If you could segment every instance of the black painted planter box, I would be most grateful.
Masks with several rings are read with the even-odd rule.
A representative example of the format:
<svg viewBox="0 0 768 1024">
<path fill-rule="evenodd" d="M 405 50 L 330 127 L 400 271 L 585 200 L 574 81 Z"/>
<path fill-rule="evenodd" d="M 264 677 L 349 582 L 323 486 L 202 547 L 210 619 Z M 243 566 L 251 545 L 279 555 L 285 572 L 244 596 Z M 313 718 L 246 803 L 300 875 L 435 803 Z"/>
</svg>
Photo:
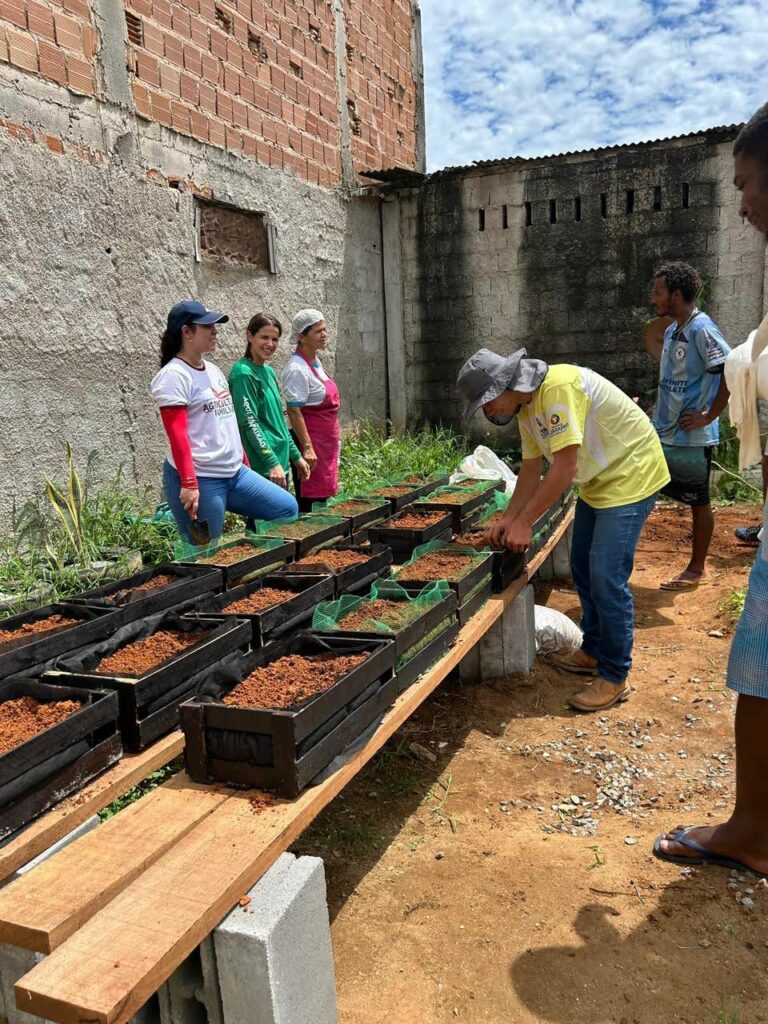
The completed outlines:
<svg viewBox="0 0 768 1024">
<path fill-rule="evenodd" d="M 447 618 L 455 618 L 457 610 L 457 601 L 454 594 L 450 593 L 430 606 L 423 612 L 398 630 L 393 629 L 388 634 L 372 631 L 344 629 L 342 625 L 337 629 L 323 631 L 335 636 L 352 637 L 360 637 L 371 640 L 390 639 L 394 644 L 396 656 L 400 657 L 426 636 L 442 621 Z M 393 587 L 392 592 L 387 594 L 387 582 L 378 586 L 378 599 L 403 601 L 400 591 L 405 590 L 409 597 L 418 597 L 424 588 L 418 587 Z M 367 596 L 363 601 L 371 599 Z"/>
<path fill-rule="evenodd" d="M 475 494 L 463 488 L 453 487 L 447 487 L 439 490 L 414 504 L 413 509 L 441 510 L 451 514 L 451 527 L 454 532 L 459 532 L 462 528 L 465 519 L 477 510 L 479 517 L 479 509 L 487 500 L 487 491 L 482 491 Z M 445 496 L 465 496 L 461 502 L 453 502 L 445 500 Z"/>
<path fill-rule="evenodd" d="M 309 575 L 271 574 L 220 595 L 212 596 L 199 603 L 194 611 L 186 612 L 185 618 L 205 618 L 209 620 L 230 621 L 234 618 L 250 622 L 252 630 L 251 642 L 256 646 L 262 646 L 307 622 L 318 603 L 333 596 L 335 588 L 333 577 L 328 575 Z M 285 591 L 287 599 L 260 612 L 231 612 L 227 610 L 230 605 L 259 591 L 264 587 Z"/>
<path fill-rule="evenodd" d="M 488 578 L 479 585 L 476 590 L 468 595 L 458 609 L 458 619 L 460 626 L 466 625 L 473 616 L 483 607 L 490 597 L 492 593 L 492 578 Z"/>
<path fill-rule="evenodd" d="M 430 489 L 424 492 L 429 493 L 435 489 L 449 485 L 450 477 L 450 473 L 435 473 L 431 474 L 417 473 L 410 473 L 408 474 L 403 474 L 391 481 L 395 484 L 411 484 L 418 487 Z"/>
<path fill-rule="evenodd" d="M 450 513 L 445 513 L 438 521 L 431 525 L 420 528 L 406 527 L 398 527 L 398 516 L 381 526 L 370 528 L 368 533 L 371 543 L 385 543 L 392 550 L 394 559 L 402 561 L 408 558 L 417 547 L 436 539 L 450 539 L 451 531 L 451 517 Z"/>
<path fill-rule="evenodd" d="M 275 531 L 271 533 L 265 531 L 262 536 L 269 539 L 278 539 L 294 546 L 294 560 L 303 557 L 314 549 L 348 536 L 351 531 L 351 524 L 349 519 L 342 516 L 330 515 L 321 515 L 313 513 L 284 524 L 289 527 L 295 523 L 310 524 L 315 527 L 313 531 L 302 537 L 293 538 L 284 534 L 281 529 L 282 524 L 277 520 L 268 528 Z"/>
<path fill-rule="evenodd" d="M 64 686 L 53 686 L 37 680 L 24 679 L 0 684 L 0 703 L 26 696 L 43 703 L 75 699 L 84 705 L 67 718 L 0 756 L 0 839 L 5 838 L 92 780 L 95 776 L 120 759 L 122 749 L 117 726 L 118 706 L 116 694 L 104 690 L 87 692 Z"/>
<path fill-rule="evenodd" d="M 70 603 L 78 605 L 109 610 L 121 609 L 126 623 L 190 603 L 200 596 L 223 590 L 224 576 L 220 569 L 210 566 L 200 566 L 175 563 L 167 563 L 118 581 L 114 581 L 70 599 Z M 174 583 L 146 591 L 131 590 L 161 575 L 177 577 Z"/>
<path fill-rule="evenodd" d="M 201 555 L 191 561 L 180 561 L 179 565 L 190 565 L 194 567 L 213 566 L 223 574 L 225 589 L 229 589 L 265 573 L 276 571 L 294 558 L 296 547 L 294 541 L 286 542 L 272 538 L 248 537 L 239 539 L 220 545 L 216 552 Z M 231 564 L 217 563 L 215 559 L 217 553 L 242 544 L 247 544 L 254 548 L 254 554 Z"/>
<path fill-rule="evenodd" d="M 213 672 L 199 693 L 180 708 L 181 724 L 185 734 L 187 771 L 194 781 L 224 783 L 270 789 L 285 797 L 295 796 L 370 725 L 378 719 L 397 696 L 397 682 L 393 670 L 395 656 L 394 645 L 387 641 L 354 640 L 323 634 L 300 633 L 250 653 L 219 673 Z M 314 654 L 329 652 L 344 654 L 368 652 L 367 659 L 325 691 L 293 709 L 261 709 L 230 707 L 219 702 L 237 683 L 255 670 L 289 654 Z"/>
<path fill-rule="evenodd" d="M 323 515 L 340 516 L 350 521 L 350 533 L 353 534 L 372 524 L 380 523 L 391 516 L 392 512 L 391 504 L 387 499 L 367 498 L 345 498 L 337 502 L 335 498 L 327 502 L 318 502 L 313 505 L 311 516 L 316 514 Z M 338 507 L 342 505 L 348 506 L 343 510 Z"/>
<path fill-rule="evenodd" d="M 240 619 L 225 622 L 201 617 L 190 619 L 170 613 L 153 618 L 150 623 L 136 622 L 128 625 L 108 642 L 83 648 L 59 660 L 54 670 L 45 673 L 43 681 L 87 690 L 106 689 L 117 691 L 119 706 L 119 721 L 124 747 L 132 753 L 141 750 L 178 725 L 178 705 L 190 696 L 194 686 L 190 678 L 236 650 L 245 648 L 250 640 L 250 624 Z M 98 674 L 94 670 L 101 659 L 134 641 L 166 629 L 209 634 L 201 642 L 162 662 L 140 676 Z"/>
<path fill-rule="evenodd" d="M 464 575 L 456 580 L 447 580 L 448 585 L 456 594 L 460 606 L 466 599 L 486 578 L 490 579 L 492 564 L 492 555 L 484 551 L 478 552 L 473 549 L 447 543 L 441 546 L 440 550 L 449 553 L 466 554 L 472 557 L 474 563 L 472 568 Z M 401 581 L 403 586 L 416 587 L 424 587 L 436 581 L 433 580 L 421 579 L 415 580 L 410 579 Z"/>
<path fill-rule="evenodd" d="M 459 621 L 455 621 L 415 654 L 399 663 L 396 670 L 398 685 L 398 692 L 402 693 L 450 649 L 457 637 L 460 629 Z"/>
<path fill-rule="evenodd" d="M 0 621 L 0 645 L 2 645 L 4 632 L 11 631 L 27 623 L 43 619 L 55 614 L 80 620 L 83 624 L 65 628 L 43 636 L 33 636 L 16 640 L 6 647 L 0 647 L 0 678 L 18 674 L 40 665 L 64 653 L 108 637 L 125 624 L 124 610 L 112 611 L 87 608 L 66 602 L 59 602 L 18 614 Z"/>
<path fill-rule="evenodd" d="M 349 544 L 340 544 L 333 550 L 348 550 L 357 551 L 370 556 L 366 561 L 335 572 L 322 561 L 322 551 L 315 552 L 315 556 L 304 565 L 296 563 L 287 566 L 283 572 L 277 575 L 293 576 L 326 574 L 332 576 L 334 583 L 334 597 L 343 593 L 358 592 L 365 589 L 378 579 L 390 575 L 392 560 L 392 552 L 386 545 L 374 544 L 365 548 Z"/>
<path fill-rule="evenodd" d="M 354 496 L 366 499 L 374 498 L 389 502 L 391 507 L 391 514 L 402 510 L 409 505 L 430 493 L 438 485 L 434 483 L 410 484 L 403 481 L 393 483 L 374 485 L 368 493 L 364 492 Z M 396 493 L 406 486 L 408 490 L 402 493 Z"/>
</svg>

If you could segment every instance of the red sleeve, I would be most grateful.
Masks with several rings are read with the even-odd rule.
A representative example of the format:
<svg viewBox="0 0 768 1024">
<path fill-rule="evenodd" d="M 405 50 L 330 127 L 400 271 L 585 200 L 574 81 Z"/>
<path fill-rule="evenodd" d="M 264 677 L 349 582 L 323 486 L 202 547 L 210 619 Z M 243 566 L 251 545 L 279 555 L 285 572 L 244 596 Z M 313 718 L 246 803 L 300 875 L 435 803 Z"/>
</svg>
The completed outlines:
<svg viewBox="0 0 768 1024">
<path fill-rule="evenodd" d="M 197 488 L 198 485 L 193 463 L 192 452 L 188 434 L 188 421 L 187 408 L 183 406 L 167 406 L 160 408 L 160 415 L 170 444 L 171 452 L 182 482 L 182 486 L 188 488 Z"/>
<path fill-rule="evenodd" d="M 243 463 L 246 467 L 250 468 L 250 463 L 247 455 L 244 449 L 243 450 Z"/>
</svg>

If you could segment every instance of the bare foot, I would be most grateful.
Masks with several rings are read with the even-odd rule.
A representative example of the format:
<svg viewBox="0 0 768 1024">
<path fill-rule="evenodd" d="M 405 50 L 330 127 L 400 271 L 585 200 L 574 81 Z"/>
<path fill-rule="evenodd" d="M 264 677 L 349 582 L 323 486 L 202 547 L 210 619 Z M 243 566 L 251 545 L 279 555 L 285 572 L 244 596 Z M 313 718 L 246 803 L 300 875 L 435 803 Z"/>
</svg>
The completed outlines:
<svg viewBox="0 0 768 1024">
<path fill-rule="evenodd" d="M 687 838 L 691 839 L 712 853 L 741 862 L 749 869 L 761 874 L 768 874 L 768 836 L 754 833 L 748 834 L 740 830 L 729 821 L 715 826 L 700 826 L 686 830 L 686 826 L 680 825 L 666 834 L 659 842 L 659 847 L 662 852 L 670 856 L 689 858 L 694 862 L 701 860 L 701 854 L 687 846 L 675 840 L 675 834 L 684 831 Z"/>
</svg>

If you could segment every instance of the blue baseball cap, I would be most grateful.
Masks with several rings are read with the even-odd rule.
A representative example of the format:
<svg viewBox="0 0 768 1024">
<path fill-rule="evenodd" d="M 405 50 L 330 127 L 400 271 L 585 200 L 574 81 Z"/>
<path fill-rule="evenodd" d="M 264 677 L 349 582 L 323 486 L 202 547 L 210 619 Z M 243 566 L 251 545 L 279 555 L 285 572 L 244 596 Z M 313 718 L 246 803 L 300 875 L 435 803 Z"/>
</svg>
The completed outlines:
<svg viewBox="0 0 768 1024">
<path fill-rule="evenodd" d="M 203 303 L 193 300 L 185 300 L 174 305 L 168 315 L 167 327 L 170 332 L 177 332 L 185 325 L 209 325 L 228 322 L 229 318 L 226 314 L 209 310 Z"/>
</svg>

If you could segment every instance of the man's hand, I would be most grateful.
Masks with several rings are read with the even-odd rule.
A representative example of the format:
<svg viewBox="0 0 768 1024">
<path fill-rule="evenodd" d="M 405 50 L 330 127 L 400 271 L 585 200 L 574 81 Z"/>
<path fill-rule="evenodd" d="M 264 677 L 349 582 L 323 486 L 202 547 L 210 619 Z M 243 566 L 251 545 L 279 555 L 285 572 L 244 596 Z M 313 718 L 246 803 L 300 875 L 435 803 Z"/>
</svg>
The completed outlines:
<svg viewBox="0 0 768 1024">
<path fill-rule="evenodd" d="M 273 483 L 280 487 L 285 488 L 287 484 L 285 472 L 280 465 L 270 468 L 268 475 L 268 479 Z"/>
<path fill-rule="evenodd" d="M 311 470 L 309 464 L 304 458 L 300 458 L 296 463 L 296 467 L 299 478 L 302 482 L 308 480 L 311 474 Z"/>
<path fill-rule="evenodd" d="M 492 525 L 483 537 L 483 541 L 488 543 L 491 547 L 498 548 L 504 546 L 504 536 L 510 524 L 507 520 L 502 519 Z"/>
<path fill-rule="evenodd" d="M 503 533 L 502 542 L 504 546 L 513 551 L 522 552 L 526 551 L 532 544 L 532 527 L 516 519 L 516 521 L 508 525 Z"/>
<path fill-rule="evenodd" d="M 690 410 L 682 414 L 679 419 L 679 423 L 683 431 L 687 432 L 710 425 L 712 421 L 707 408 L 701 411 Z"/>
<path fill-rule="evenodd" d="M 200 495 L 199 489 L 195 488 L 188 488 L 182 487 L 179 496 L 182 505 L 189 515 L 192 520 L 196 519 Z"/>
</svg>

